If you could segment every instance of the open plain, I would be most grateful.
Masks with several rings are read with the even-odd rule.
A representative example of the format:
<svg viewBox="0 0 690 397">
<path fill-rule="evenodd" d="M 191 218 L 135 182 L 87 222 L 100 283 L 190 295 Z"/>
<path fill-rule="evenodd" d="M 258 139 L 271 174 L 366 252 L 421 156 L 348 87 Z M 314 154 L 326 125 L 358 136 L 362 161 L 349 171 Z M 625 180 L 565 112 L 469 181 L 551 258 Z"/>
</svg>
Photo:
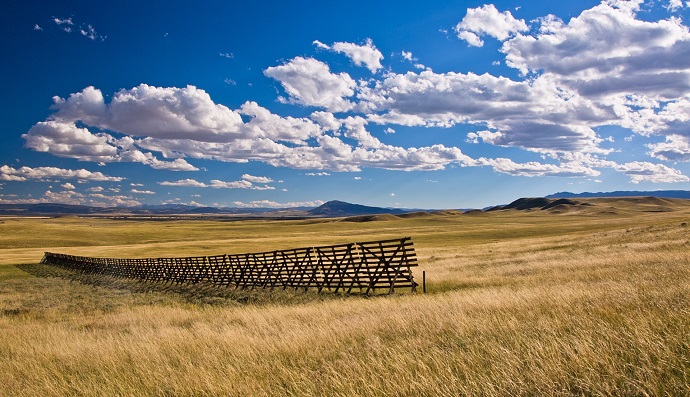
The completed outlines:
<svg viewBox="0 0 690 397">
<path fill-rule="evenodd" d="M 69 217 L 43 219 L 0 218 L 0 394 L 16 396 L 111 395 L 490 395 L 688 395 L 690 386 L 690 201 L 634 197 L 629 199 L 586 199 L 548 206 L 461 214 L 455 211 L 343 219 L 221 221 L 217 220 L 121 220 Z M 79 275 L 38 264 L 44 251 L 90 256 L 115 257 L 186 256 L 252 252 L 402 237 L 412 236 L 421 266 L 412 269 L 418 282 L 426 270 L 427 294 L 404 293 L 380 297 L 346 296 L 311 292 L 173 287 Z"/>
</svg>

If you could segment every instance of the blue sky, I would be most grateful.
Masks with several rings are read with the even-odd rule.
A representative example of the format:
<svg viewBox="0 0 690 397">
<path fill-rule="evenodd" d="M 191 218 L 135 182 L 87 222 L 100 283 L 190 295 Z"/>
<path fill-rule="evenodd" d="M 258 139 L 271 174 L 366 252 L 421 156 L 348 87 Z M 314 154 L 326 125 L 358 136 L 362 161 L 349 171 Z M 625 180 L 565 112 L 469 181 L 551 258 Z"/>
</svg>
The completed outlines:
<svg viewBox="0 0 690 397">
<path fill-rule="evenodd" d="M 315 206 L 334 199 L 369 205 L 414 208 L 471 208 L 509 202 L 519 197 L 545 195 L 560 191 L 590 191 L 690 189 L 690 59 L 689 2 L 677 0 L 544 2 L 538 1 L 449 1 L 401 2 L 352 1 L 338 5 L 320 1 L 281 2 L 171 1 L 121 2 L 89 1 L 7 1 L 2 17 L 0 77 L 3 89 L 0 158 L 0 203 L 54 202 L 103 206 L 175 203 L 197 205 L 252 207 Z"/>
</svg>

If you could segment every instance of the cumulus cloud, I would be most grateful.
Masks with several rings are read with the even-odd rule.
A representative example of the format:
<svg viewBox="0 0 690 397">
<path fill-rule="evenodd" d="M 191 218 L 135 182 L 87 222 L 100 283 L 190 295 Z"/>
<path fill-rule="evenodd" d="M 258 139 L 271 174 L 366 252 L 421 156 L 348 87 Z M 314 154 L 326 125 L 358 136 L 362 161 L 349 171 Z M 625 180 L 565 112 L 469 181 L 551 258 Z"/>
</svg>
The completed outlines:
<svg viewBox="0 0 690 397">
<path fill-rule="evenodd" d="M 140 194 L 153 195 L 157 194 L 155 192 L 148 190 L 131 189 L 131 193 L 136 194 Z"/>
<path fill-rule="evenodd" d="M 232 181 L 211 180 L 209 184 L 191 179 L 186 179 L 175 181 L 168 181 L 158 182 L 162 186 L 194 187 L 205 188 L 228 189 L 270 190 L 275 190 L 275 188 L 266 184 L 265 180 L 272 181 L 268 178 L 254 177 L 245 173 L 242 180 Z M 263 183 L 263 186 L 255 185 L 255 183 Z"/>
<path fill-rule="evenodd" d="M 479 75 L 471 73 L 435 73 L 430 70 L 419 73 L 391 74 L 376 88 L 367 93 L 368 107 L 378 112 L 367 116 L 373 122 L 383 124 L 418 125 L 433 127 L 449 127 L 461 123 L 487 126 L 495 130 L 477 134 L 473 138 L 480 137 L 487 143 L 506 146 L 518 146 L 537 151 L 580 151 L 601 152 L 598 146 L 600 139 L 588 124 L 608 121 L 610 117 L 585 99 L 572 96 L 550 84 L 546 77 L 529 81 L 516 81 L 503 77 L 495 77 L 489 74 Z"/>
<path fill-rule="evenodd" d="M 117 206 L 118 207 L 129 207 L 138 206 L 142 205 L 142 203 L 130 196 L 120 195 L 107 195 L 99 193 L 89 194 L 88 199 L 84 199 L 84 203 L 92 206 L 109 207 Z"/>
<path fill-rule="evenodd" d="M 75 205 L 84 204 L 84 195 L 70 190 L 66 190 L 61 192 L 53 192 L 49 190 L 44 193 L 43 198 L 46 202 L 68 204 Z"/>
<path fill-rule="evenodd" d="M 418 60 L 418 59 L 413 56 L 412 52 L 403 50 L 402 52 L 401 50 L 401 54 L 403 58 L 411 62 L 414 62 Z"/>
<path fill-rule="evenodd" d="M 36 151 L 49 152 L 57 156 L 76 158 L 85 161 L 104 162 L 139 162 L 157 169 L 184 171 L 193 171 L 198 169 L 175 153 L 165 153 L 177 158 L 171 161 L 159 159 L 152 154 L 143 152 L 137 148 L 137 138 L 142 136 L 166 139 L 182 138 L 207 142 L 217 142 L 230 141 L 237 138 L 247 138 L 250 131 L 240 131 L 244 126 L 240 114 L 213 102 L 205 91 L 190 86 L 183 88 L 159 88 L 143 84 L 129 90 L 121 90 L 114 95 L 110 104 L 106 104 L 100 90 L 90 86 L 66 99 L 54 97 L 56 113 L 47 120 L 36 124 L 23 136 L 26 146 Z M 99 131 L 112 131 L 128 135 L 119 139 L 106 132 L 93 132 L 87 127 L 77 127 L 78 122 Z"/>
<path fill-rule="evenodd" d="M 326 63 L 304 55 L 264 70 L 264 75 L 279 82 L 284 92 L 281 103 L 311 107 L 309 117 L 282 116 L 250 100 L 234 110 L 214 102 L 206 92 L 191 85 L 185 88 L 140 86 L 116 92 L 108 104 L 99 90 L 89 87 L 65 99 L 55 97 L 54 114 L 33 126 L 24 136 L 27 148 L 92 162 L 138 162 L 159 169 L 196 170 L 188 159 L 240 162 L 258 161 L 274 166 L 318 172 L 358 171 L 364 168 L 403 170 L 439 170 L 451 165 L 491 167 L 497 172 L 521 176 L 594 177 L 606 168 L 627 174 L 636 182 L 683 181 L 685 177 L 677 170 L 648 162 L 618 164 L 605 158 L 616 149 L 615 142 L 598 135 L 599 127 L 621 126 L 647 138 L 650 157 L 660 161 L 690 161 L 690 32 L 678 17 L 656 20 L 638 17 L 642 1 L 607 0 L 566 21 L 549 15 L 526 22 L 491 5 L 470 9 L 456 27 L 456 34 L 471 45 L 482 45 L 486 36 L 501 41 L 505 65 L 521 73 L 513 78 L 467 72 L 422 70 L 403 73 L 388 72 L 357 82 L 346 72 L 334 73 Z M 446 129 L 460 124 L 471 125 L 458 140 L 470 143 L 521 148 L 552 159 L 542 162 L 519 162 L 503 158 L 469 158 L 459 148 L 430 143 L 424 147 L 390 145 L 396 125 Z M 375 73 L 382 69 L 380 52 L 369 39 L 364 45 L 340 42 L 331 45 L 313 41 L 317 48 L 341 53 Z M 250 175 L 237 181 L 215 181 L 216 187 L 249 188 L 269 183 Z M 181 179 L 169 184 L 210 187 L 215 183 Z M 400 56 L 411 63 L 417 61 L 411 52 L 401 51 Z M 677 2 L 669 2 L 669 9 L 678 10 Z M 6 181 L 17 175 L 3 174 Z M 370 130 L 372 123 L 382 127 Z"/>
<path fill-rule="evenodd" d="M 690 1 L 686 1 L 684 2 L 681 0 L 669 0 L 669 4 L 666 6 L 667 10 L 671 12 L 675 12 L 682 8 L 689 8 L 690 6 Z"/>
<path fill-rule="evenodd" d="M 68 190 L 57 192 L 48 190 L 39 198 L 26 198 L 18 199 L 13 197 L 8 199 L 0 195 L 0 203 L 5 204 L 27 204 L 50 203 L 54 203 L 76 205 L 87 205 L 101 207 L 106 207 L 123 206 L 128 207 L 141 205 L 141 203 L 131 197 L 122 195 L 110 196 L 99 193 L 90 194 L 87 196 L 72 190 Z"/>
<path fill-rule="evenodd" d="M 384 58 L 382 54 L 374 45 L 372 39 L 367 39 L 365 44 L 361 45 L 345 42 L 336 42 L 331 47 L 317 40 L 312 43 L 319 48 L 329 50 L 346 55 L 356 66 L 363 66 L 370 70 L 373 74 L 382 68 L 381 60 Z"/>
<path fill-rule="evenodd" d="M 635 184 L 642 182 L 663 183 L 671 183 L 686 182 L 690 181 L 690 178 L 684 175 L 678 170 L 669 167 L 662 164 L 655 164 L 647 162 L 631 162 L 615 166 L 615 170 L 631 177 L 631 182 Z"/>
<path fill-rule="evenodd" d="M 494 5 L 489 4 L 481 7 L 468 9 L 465 18 L 455 26 L 455 30 L 459 38 L 466 41 L 471 46 L 475 46 L 480 47 L 484 44 L 481 38 L 484 34 L 503 41 L 517 33 L 529 30 L 524 20 L 515 19 L 509 11 L 499 12 Z"/>
<path fill-rule="evenodd" d="M 690 161 L 690 138 L 679 135 L 670 135 L 666 137 L 665 142 L 654 144 L 648 144 L 647 146 L 650 150 L 649 155 L 655 158 L 668 161 L 680 161 L 685 162 Z"/>
<path fill-rule="evenodd" d="M 238 201 L 233 202 L 234 206 L 242 208 L 284 208 L 307 207 L 317 207 L 325 203 L 320 200 L 313 201 L 295 202 L 291 202 L 281 203 L 269 200 L 257 200 L 246 203 Z"/>
<path fill-rule="evenodd" d="M 623 93 L 633 93 L 657 96 L 663 98 L 675 98 L 690 87 L 688 82 L 690 59 L 686 54 L 690 53 L 690 33 L 678 18 L 651 22 L 638 19 L 635 14 L 624 8 L 603 3 L 582 13 L 568 22 L 551 23 L 548 29 L 535 35 L 519 35 L 504 43 L 502 50 L 506 55 L 506 63 L 524 73 L 544 71 L 559 76 L 563 83 L 575 89 L 581 94 L 589 96 L 599 96 Z"/>
<path fill-rule="evenodd" d="M 231 110 L 210 100 L 208 94 L 194 87 L 178 88 L 161 88 L 142 85 L 129 90 L 122 90 L 115 94 L 110 104 L 105 104 L 101 91 L 91 87 L 71 95 L 67 99 L 55 98 L 55 113 L 45 121 L 37 123 L 23 136 L 27 147 L 59 156 L 100 163 L 117 162 L 138 162 L 156 169 L 177 170 L 198 170 L 185 159 L 192 158 L 234 162 L 261 161 L 274 166 L 318 170 L 357 171 L 364 167 L 373 167 L 408 170 L 439 169 L 452 163 L 466 161 L 458 148 L 446 148 L 440 145 L 422 148 L 402 148 L 384 144 L 366 129 L 367 120 L 359 115 L 338 120 L 332 112 L 318 111 L 312 113 L 311 119 L 279 116 L 253 102 L 247 102 L 237 110 Z M 125 135 L 118 139 L 113 132 Z M 164 159 L 157 158 L 156 152 L 161 154 Z"/>
<path fill-rule="evenodd" d="M 166 181 L 160 182 L 158 183 L 162 186 L 175 186 L 196 187 L 207 187 L 208 185 L 202 182 L 197 181 L 193 179 L 181 179 L 183 180 L 173 181 Z"/>
<path fill-rule="evenodd" d="M 489 159 L 481 158 L 477 161 L 479 165 L 491 166 L 497 172 L 503 173 L 516 176 L 537 177 L 547 176 L 570 177 L 580 177 L 597 176 L 601 174 L 599 171 L 586 166 L 581 163 L 565 163 L 558 165 L 535 162 L 517 163 L 510 159 L 504 158 Z"/>
<path fill-rule="evenodd" d="M 267 177 L 248 175 L 250 174 L 243 174 L 241 179 L 248 181 L 252 183 L 261 183 L 265 184 L 273 182 L 273 179 Z"/>
<path fill-rule="evenodd" d="M 41 180 L 64 179 L 75 179 L 91 181 L 98 181 L 119 182 L 125 178 L 107 176 L 100 172 L 92 172 L 85 169 L 72 170 L 70 169 L 63 169 L 55 167 L 37 167 L 33 168 L 25 166 L 16 169 L 7 165 L 0 166 L 0 180 L 11 181 Z"/>
<path fill-rule="evenodd" d="M 345 98 L 353 96 L 356 83 L 347 73 L 331 73 L 329 66 L 325 63 L 312 58 L 297 57 L 284 64 L 268 68 L 264 71 L 265 75 L 279 81 L 290 98 L 288 102 L 309 106 L 313 106 L 325 108 L 331 111 L 346 111 L 352 108 L 353 104 Z"/>
</svg>

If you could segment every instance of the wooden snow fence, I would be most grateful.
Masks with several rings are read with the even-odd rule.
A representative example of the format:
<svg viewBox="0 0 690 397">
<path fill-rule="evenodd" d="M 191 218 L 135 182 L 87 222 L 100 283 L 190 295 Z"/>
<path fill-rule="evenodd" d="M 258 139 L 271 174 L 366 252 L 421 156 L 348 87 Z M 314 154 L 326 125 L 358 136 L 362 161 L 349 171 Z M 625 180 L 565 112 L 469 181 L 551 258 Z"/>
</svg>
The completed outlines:
<svg viewBox="0 0 690 397">
<path fill-rule="evenodd" d="M 182 283 L 208 283 L 218 286 L 241 288 L 273 288 L 316 289 L 320 292 L 324 291 L 349 294 L 356 293 L 372 294 L 381 293 L 392 294 L 396 288 L 409 288 L 414 293 L 418 284 L 414 281 L 411 268 L 418 266 L 411 237 L 399 239 L 343 244 L 339 245 L 303 248 L 257 253 L 176 258 L 160 258 L 126 259 L 85 257 L 46 252 L 41 263 L 82 272 L 157 282 Z"/>
</svg>

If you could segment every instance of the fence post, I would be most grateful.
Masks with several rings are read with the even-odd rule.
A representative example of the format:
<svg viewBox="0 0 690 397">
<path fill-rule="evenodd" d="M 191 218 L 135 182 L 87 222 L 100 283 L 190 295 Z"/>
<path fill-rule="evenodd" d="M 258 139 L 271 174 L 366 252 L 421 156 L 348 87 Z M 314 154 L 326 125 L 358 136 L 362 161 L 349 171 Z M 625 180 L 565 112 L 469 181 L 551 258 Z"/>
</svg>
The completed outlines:
<svg viewBox="0 0 690 397">
<path fill-rule="evenodd" d="M 426 289 L 426 273 L 427 272 L 423 271 L 423 278 L 422 282 L 423 286 L 423 293 L 425 294 L 427 292 Z"/>
</svg>

